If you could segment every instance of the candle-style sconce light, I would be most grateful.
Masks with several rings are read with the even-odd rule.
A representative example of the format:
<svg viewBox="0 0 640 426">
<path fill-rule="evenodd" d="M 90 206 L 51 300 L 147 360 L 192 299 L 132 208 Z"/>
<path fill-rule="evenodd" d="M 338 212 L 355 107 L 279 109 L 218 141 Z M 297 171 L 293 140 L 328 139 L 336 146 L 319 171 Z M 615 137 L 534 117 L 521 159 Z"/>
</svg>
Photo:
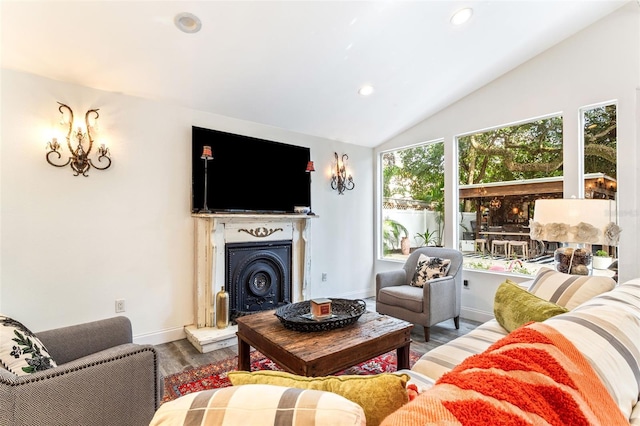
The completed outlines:
<svg viewBox="0 0 640 426">
<path fill-rule="evenodd" d="M 90 124 L 90 117 L 96 123 L 99 116 L 98 109 L 91 109 L 86 112 L 85 119 L 86 132 L 83 132 L 81 127 L 77 128 L 76 132 L 73 131 L 74 119 L 74 115 L 72 110 L 68 105 L 58 102 L 59 106 L 59 111 L 62 116 L 61 124 L 68 124 L 68 129 L 66 137 L 67 145 L 71 155 L 65 163 L 61 164 L 57 164 L 52 161 L 50 157 L 54 153 L 59 160 L 62 156 L 60 152 L 61 146 L 55 137 L 47 144 L 48 151 L 46 155 L 47 162 L 53 166 L 60 167 L 70 166 L 74 172 L 74 176 L 82 175 L 88 177 L 87 173 L 91 167 L 101 170 L 105 170 L 109 168 L 111 164 L 109 149 L 103 144 L 98 147 L 98 162 L 106 161 L 106 165 L 102 166 L 93 163 L 89 156 L 92 150 L 94 142 L 92 131 L 95 127 Z M 73 148 L 71 142 L 72 138 L 77 140 L 77 147 Z M 68 116 L 68 122 L 65 117 L 65 110 Z"/>
<path fill-rule="evenodd" d="M 337 153 L 338 152 L 334 152 L 335 162 L 336 163 L 335 168 L 332 172 L 331 184 L 331 188 L 338 191 L 339 195 L 343 194 L 345 190 L 351 190 L 356 186 L 351 175 L 347 175 L 346 168 L 346 163 L 348 159 L 348 155 L 344 154 L 340 158 Z"/>
</svg>

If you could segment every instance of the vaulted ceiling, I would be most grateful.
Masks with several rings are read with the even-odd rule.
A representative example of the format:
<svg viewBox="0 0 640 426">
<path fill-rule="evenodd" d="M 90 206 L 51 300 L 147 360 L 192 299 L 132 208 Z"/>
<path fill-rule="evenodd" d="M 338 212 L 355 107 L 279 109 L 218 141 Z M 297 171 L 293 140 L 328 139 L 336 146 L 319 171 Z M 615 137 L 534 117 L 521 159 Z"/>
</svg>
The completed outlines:
<svg viewBox="0 0 640 426">
<path fill-rule="evenodd" d="M 1 66 L 98 89 L 168 102 L 199 110 L 363 146 L 376 146 L 456 101 L 624 5 L 627 1 L 608 0 L 398 1 L 191 1 L 1 0 Z M 198 33 L 182 33 L 173 22 L 176 14 L 190 12 L 199 18 L 203 26 Z M 470 21 L 456 27 L 449 21 L 454 12 L 468 6 L 474 9 Z M 373 93 L 366 97 L 357 93 L 363 84 L 373 85 Z"/>
</svg>

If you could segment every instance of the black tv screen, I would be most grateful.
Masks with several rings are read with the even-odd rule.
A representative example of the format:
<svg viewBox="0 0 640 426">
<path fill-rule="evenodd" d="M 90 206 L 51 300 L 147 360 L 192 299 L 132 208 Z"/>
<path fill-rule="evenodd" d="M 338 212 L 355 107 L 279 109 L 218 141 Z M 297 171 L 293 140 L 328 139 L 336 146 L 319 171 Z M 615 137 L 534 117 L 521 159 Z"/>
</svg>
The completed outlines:
<svg viewBox="0 0 640 426">
<path fill-rule="evenodd" d="M 213 159 L 207 162 L 207 190 L 206 205 L 213 213 L 221 212 L 293 213 L 295 206 L 310 206 L 310 173 L 306 172 L 306 167 L 310 157 L 310 149 L 303 147 L 192 126 L 192 200 L 191 211 L 197 213 L 203 211 L 205 200 L 205 160 L 201 159 L 204 146 L 211 146 Z"/>
</svg>

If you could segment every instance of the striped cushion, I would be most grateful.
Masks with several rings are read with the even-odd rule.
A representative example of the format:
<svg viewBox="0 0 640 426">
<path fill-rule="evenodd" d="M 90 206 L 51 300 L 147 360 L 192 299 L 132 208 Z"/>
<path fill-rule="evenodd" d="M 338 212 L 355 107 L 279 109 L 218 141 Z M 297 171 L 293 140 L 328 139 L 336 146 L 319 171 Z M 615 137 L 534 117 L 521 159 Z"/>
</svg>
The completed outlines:
<svg viewBox="0 0 640 426">
<path fill-rule="evenodd" d="M 591 276 L 571 275 L 563 273 L 547 268 L 541 268 L 538 272 L 529 290 L 532 293 L 538 297 L 566 308 L 570 310 L 600 294 L 611 290 L 616 286 L 616 282 L 612 278 L 603 276 Z"/>
<path fill-rule="evenodd" d="M 479 326 L 468 334 L 457 338 L 446 344 L 431 350 L 422 356 L 411 369 L 434 380 L 438 379 L 444 374 L 459 364 L 468 357 L 485 351 L 489 346 L 508 334 L 508 332 L 494 319 Z"/>
<path fill-rule="evenodd" d="M 435 381 L 429 377 L 426 376 L 416 371 L 407 369 L 403 369 L 396 372 L 398 374 L 405 374 L 410 377 L 407 383 L 407 388 L 411 385 L 415 385 L 419 393 L 420 393 L 430 388 L 434 385 Z"/>
<path fill-rule="evenodd" d="M 593 298 L 569 313 L 554 317 L 544 322 L 559 331 L 577 347 L 589 361 L 624 414 L 629 418 L 633 407 L 637 404 L 640 387 L 640 279 L 630 281 L 617 287 L 612 291 Z"/>
<path fill-rule="evenodd" d="M 169 426 L 186 425 L 190 426 L 269 425 L 290 426 L 325 425 L 352 425 L 362 426 L 366 424 L 364 412 L 360 406 L 339 395 L 329 392 L 282 387 L 272 385 L 254 384 L 214 389 L 188 394 L 169 402 L 162 404 L 153 417 L 150 426 Z"/>
<path fill-rule="evenodd" d="M 630 421 L 630 425 L 635 426 L 640 426 L 640 403 L 636 403 L 636 405 L 633 410 L 631 416 L 629 420 Z"/>
</svg>

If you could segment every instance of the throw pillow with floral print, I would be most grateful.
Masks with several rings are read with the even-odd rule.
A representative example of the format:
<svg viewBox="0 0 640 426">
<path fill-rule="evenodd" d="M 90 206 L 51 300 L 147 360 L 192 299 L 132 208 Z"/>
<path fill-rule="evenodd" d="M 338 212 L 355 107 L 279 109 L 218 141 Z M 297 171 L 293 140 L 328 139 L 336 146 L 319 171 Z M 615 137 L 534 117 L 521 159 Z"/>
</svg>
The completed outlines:
<svg viewBox="0 0 640 426">
<path fill-rule="evenodd" d="M 423 287 L 425 283 L 433 279 L 446 276 L 450 266 L 450 259 L 444 259 L 437 257 L 429 257 L 423 254 L 420 254 L 414 275 L 410 284 L 417 287 Z"/>
<path fill-rule="evenodd" d="M 57 366 L 40 340 L 27 328 L 21 323 L 11 318 L 0 314 L 0 365 L 12 373 L 18 375 L 25 375 L 55 367 Z"/>
</svg>

